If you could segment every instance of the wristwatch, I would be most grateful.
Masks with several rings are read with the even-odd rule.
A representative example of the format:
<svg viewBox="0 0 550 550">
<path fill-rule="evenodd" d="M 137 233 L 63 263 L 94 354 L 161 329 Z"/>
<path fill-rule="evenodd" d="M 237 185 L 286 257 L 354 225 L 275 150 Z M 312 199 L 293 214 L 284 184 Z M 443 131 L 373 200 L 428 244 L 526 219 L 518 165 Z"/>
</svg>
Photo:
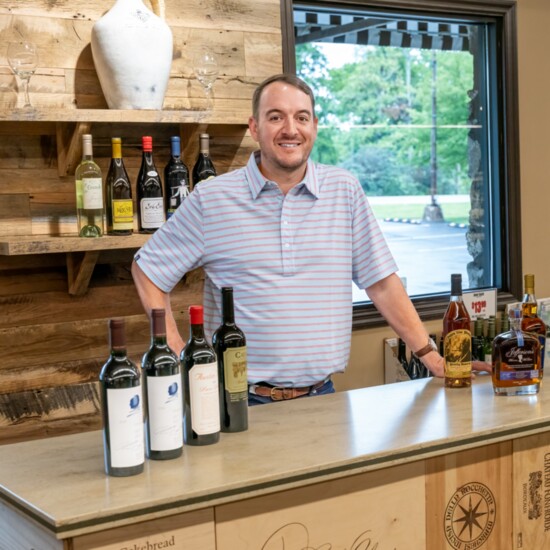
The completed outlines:
<svg viewBox="0 0 550 550">
<path fill-rule="evenodd" d="M 429 353 L 432 351 L 438 351 L 437 346 L 433 339 L 429 338 L 427 343 L 424 347 L 413 353 L 419 358 L 420 358 Z"/>
</svg>

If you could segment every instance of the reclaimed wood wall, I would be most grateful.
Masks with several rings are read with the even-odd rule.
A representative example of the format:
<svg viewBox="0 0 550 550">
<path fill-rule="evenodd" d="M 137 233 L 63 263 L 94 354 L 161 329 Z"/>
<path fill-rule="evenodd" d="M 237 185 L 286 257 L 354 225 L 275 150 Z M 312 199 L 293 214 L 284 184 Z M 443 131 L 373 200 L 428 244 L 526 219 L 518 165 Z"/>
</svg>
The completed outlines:
<svg viewBox="0 0 550 550">
<path fill-rule="evenodd" d="M 128 271 L 135 249 L 105 250 L 99 254 L 87 292 L 77 297 L 67 293 L 67 255 L 63 253 L 0 256 L 0 443 L 99 428 L 98 373 L 107 355 L 107 320 L 112 317 L 126 317 L 129 353 L 137 362 L 149 344 L 149 328 Z M 59 124 L 49 113 L 75 111 L 75 119 L 84 122 L 77 112 L 82 109 L 107 109 L 94 66 L 89 42 L 93 23 L 114 4 L 114 0 L 46 0 L 0 1 L 0 241 L 7 236 L 70 234 L 76 232 L 74 167 L 65 175 L 59 176 L 60 136 L 72 123 Z M 111 152 L 110 137 L 122 136 L 125 163 L 131 179 L 135 182 L 141 157 L 140 136 L 153 135 L 156 165 L 161 171 L 168 158 L 170 135 L 182 135 L 186 163 L 191 167 L 198 149 L 198 133 L 205 131 L 211 135 L 211 154 L 219 173 L 244 165 L 255 145 L 246 128 L 254 86 L 267 76 L 282 70 L 282 55 L 279 0 L 166 0 L 166 19 L 174 36 L 173 65 L 163 111 L 203 109 L 205 97 L 192 72 L 191 59 L 199 47 L 207 45 L 217 54 L 222 69 L 214 88 L 214 109 L 211 118 L 180 125 L 176 116 L 163 123 L 143 122 L 139 111 L 132 111 L 118 123 L 98 117 L 85 128 L 94 136 L 94 155 L 103 172 L 107 172 Z M 6 60 L 7 43 L 20 37 L 32 39 L 39 47 L 40 65 L 30 84 L 31 100 L 38 115 L 17 116 L 22 97 Z M 188 304 L 202 302 L 202 274 L 198 271 L 185 278 L 174 292 L 173 308 L 184 336 L 188 330 L 186 321 Z M 232 113 L 226 125 L 223 113 Z"/>
</svg>

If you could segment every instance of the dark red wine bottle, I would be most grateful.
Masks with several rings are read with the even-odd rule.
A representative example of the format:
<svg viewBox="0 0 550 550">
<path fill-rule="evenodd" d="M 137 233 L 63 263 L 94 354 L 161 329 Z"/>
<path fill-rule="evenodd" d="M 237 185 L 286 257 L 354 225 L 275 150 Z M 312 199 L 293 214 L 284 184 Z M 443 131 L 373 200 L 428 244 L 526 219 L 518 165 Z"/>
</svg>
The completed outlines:
<svg viewBox="0 0 550 550">
<path fill-rule="evenodd" d="M 179 360 L 174 352 L 168 347 L 166 335 L 165 309 L 153 309 L 151 315 L 151 346 L 142 358 L 144 396 L 146 405 L 146 444 L 147 456 L 152 459 L 164 460 L 178 457 L 182 454 L 183 442 L 183 403 L 182 380 Z"/>
<path fill-rule="evenodd" d="M 219 396 L 217 362 L 215 353 L 205 337 L 203 322 L 203 306 L 190 306 L 189 310 L 190 322 L 190 336 L 180 356 L 183 368 L 184 388 L 184 442 L 189 445 L 207 445 L 219 442 L 220 428 Z"/>
<path fill-rule="evenodd" d="M 190 191 L 189 184 L 189 172 L 187 167 L 181 159 L 181 149 L 180 138 L 177 136 L 171 136 L 171 156 L 164 170 L 164 177 L 166 204 L 166 219 L 169 219 L 174 213 L 182 202 L 188 195 Z"/>
<path fill-rule="evenodd" d="M 193 185 L 194 187 L 201 182 L 216 177 L 217 173 L 210 157 L 209 146 L 209 134 L 200 134 L 200 147 L 198 156 L 194 166 L 192 175 L 193 179 Z"/>
<path fill-rule="evenodd" d="M 163 195 L 162 183 L 154 162 L 153 155 L 152 136 L 144 136 L 142 139 L 142 161 L 137 181 L 137 199 L 138 221 L 138 231 L 141 233 L 153 233 L 165 222 Z"/>
<path fill-rule="evenodd" d="M 107 475 L 122 477 L 138 474 L 143 471 L 145 457 L 143 427 L 142 392 L 140 382 L 140 374 L 136 365 L 127 357 L 125 332 L 123 319 L 114 319 L 109 321 L 111 354 L 109 358 L 102 368 L 99 377 L 101 394 L 105 468 Z"/>
<path fill-rule="evenodd" d="M 246 338 L 243 332 L 235 323 L 234 312 L 233 287 L 222 287 L 222 324 L 215 332 L 212 340 L 218 363 L 218 373 L 220 393 L 220 420 L 222 432 L 238 432 L 248 430 L 248 394 Z"/>
</svg>

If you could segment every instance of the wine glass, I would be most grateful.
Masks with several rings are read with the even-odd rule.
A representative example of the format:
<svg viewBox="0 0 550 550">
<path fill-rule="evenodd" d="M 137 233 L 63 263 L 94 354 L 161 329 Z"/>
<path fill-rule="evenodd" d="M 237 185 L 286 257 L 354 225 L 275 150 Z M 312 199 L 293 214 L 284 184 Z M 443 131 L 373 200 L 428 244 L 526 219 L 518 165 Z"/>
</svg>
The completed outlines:
<svg viewBox="0 0 550 550">
<path fill-rule="evenodd" d="M 197 79 L 204 89 L 207 102 L 206 112 L 212 110 L 213 105 L 212 96 L 212 89 L 215 81 L 219 73 L 219 68 L 216 56 L 210 49 L 201 49 L 195 56 L 193 60 L 193 69 Z"/>
<path fill-rule="evenodd" d="M 29 93 L 29 82 L 37 67 L 38 61 L 37 47 L 32 42 L 24 41 L 11 42 L 8 47 L 7 56 L 8 62 L 14 73 L 20 77 L 24 84 L 25 103 L 24 107 L 28 108 L 32 107 L 30 102 Z"/>
</svg>

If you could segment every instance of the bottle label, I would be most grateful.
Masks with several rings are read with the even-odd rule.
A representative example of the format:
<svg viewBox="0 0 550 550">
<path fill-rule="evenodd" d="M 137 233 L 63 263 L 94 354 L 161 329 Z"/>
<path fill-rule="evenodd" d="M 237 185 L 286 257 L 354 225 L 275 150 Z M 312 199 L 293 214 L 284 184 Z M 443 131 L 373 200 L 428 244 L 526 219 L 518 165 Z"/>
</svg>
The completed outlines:
<svg viewBox="0 0 550 550">
<path fill-rule="evenodd" d="M 471 375 L 471 332 L 465 329 L 460 329 L 449 332 L 445 337 L 444 342 L 445 377 L 450 378 L 469 378 Z"/>
<path fill-rule="evenodd" d="M 145 454 L 143 431 L 143 419 L 141 386 L 119 389 L 107 389 L 107 413 L 109 432 L 111 456 L 111 466 L 119 468 L 136 466 L 143 463 Z"/>
<path fill-rule="evenodd" d="M 219 397 L 217 363 L 213 362 L 206 364 L 196 364 L 189 371 L 190 409 L 191 407 L 191 428 L 199 435 L 205 435 L 215 433 L 220 431 L 220 420 Z"/>
<path fill-rule="evenodd" d="M 82 178 L 82 204 L 84 209 L 103 209 L 103 195 L 102 178 Z"/>
<path fill-rule="evenodd" d="M 163 197 L 156 197 L 154 198 L 142 198 L 140 202 L 141 216 L 141 223 L 143 228 L 147 229 L 160 228 L 164 221 Z"/>
<path fill-rule="evenodd" d="M 229 348 L 223 352 L 224 370 L 224 378 L 225 388 L 230 394 L 245 393 L 248 391 L 247 369 L 247 349 L 244 345 L 243 347 L 233 348 Z"/>
<path fill-rule="evenodd" d="M 133 204 L 131 199 L 112 199 L 113 227 L 114 230 L 129 230 L 133 229 Z"/>
<path fill-rule="evenodd" d="M 180 374 L 168 376 L 146 376 L 147 390 L 147 403 L 150 444 L 151 451 L 163 451 L 177 449 L 183 445 L 183 406 L 181 388 L 183 382 Z"/>
</svg>

